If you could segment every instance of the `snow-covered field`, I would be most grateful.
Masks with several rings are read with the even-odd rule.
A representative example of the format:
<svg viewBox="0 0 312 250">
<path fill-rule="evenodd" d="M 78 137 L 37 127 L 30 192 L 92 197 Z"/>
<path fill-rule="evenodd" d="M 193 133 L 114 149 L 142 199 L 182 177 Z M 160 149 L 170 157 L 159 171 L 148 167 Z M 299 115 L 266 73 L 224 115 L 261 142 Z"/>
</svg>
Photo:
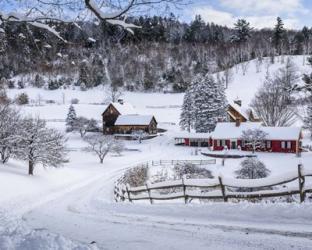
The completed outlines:
<svg viewBox="0 0 312 250">
<path fill-rule="evenodd" d="M 138 151 L 126 151 L 120 156 L 110 155 L 105 158 L 103 165 L 99 164 L 96 156 L 81 150 L 85 145 L 78 134 L 68 134 L 69 161 L 64 167 L 56 169 L 36 167 L 34 177 L 27 176 L 27 165 L 23 162 L 11 160 L 8 165 L 0 167 L 0 249 L 24 249 L 28 250 L 45 249 L 166 249 L 311 249 L 312 240 L 312 202 L 303 204 L 293 203 L 229 203 L 181 204 L 174 202 L 151 205 L 147 203 L 115 203 L 113 199 L 114 181 L 127 169 L 139 163 L 153 160 L 168 159 L 208 159 L 203 156 L 194 154 L 194 149 L 186 147 L 177 147 L 173 145 L 172 135 L 178 130 L 178 124 L 183 94 L 141 93 L 132 93 L 126 92 L 123 98 L 134 105 L 141 114 L 154 114 L 161 127 L 169 130 L 164 135 L 142 143 L 126 142 L 126 146 Z M 100 120 L 106 105 L 102 104 L 105 98 L 104 91 L 100 88 L 83 92 L 78 90 L 60 90 L 50 91 L 39 89 L 27 88 L 20 90 L 9 90 L 9 96 L 13 97 L 22 92 L 26 92 L 37 104 L 21 107 L 21 112 L 25 115 L 38 116 L 48 121 L 48 126 L 65 131 L 65 119 L 71 99 L 78 98 L 80 102 L 75 107 L 77 115 Z M 239 70 L 226 93 L 231 100 L 238 97 L 248 104 L 264 78 L 266 69 L 264 64 L 261 73 L 256 73 L 255 63 L 251 63 L 245 77 Z M 304 153 L 300 159 L 292 154 L 281 154 L 259 153 L 258 156 L 271 171 L 271 176 L 279 176 L 290 170 L 296 169 L 301 162 L 306 168 L 312 169 L 312 153 Z M 233 177 L 233 173 L 239 166 L 241 159 L 228 159 L 222 167 L 219 160 L 209 168 L 215 176 L 221 174 L 226 177 Z M 303 72 L 306 68 L 302 66 L 302 56 L 293 59 Z M 43 104 L 44 100 L 53 100 L 56 104 Z M 269 68 L 273 71 L 282 64 L 276 64 Z M 38 106 L 38 99 L 41 99 L 42 106 Z"/>
</svg>

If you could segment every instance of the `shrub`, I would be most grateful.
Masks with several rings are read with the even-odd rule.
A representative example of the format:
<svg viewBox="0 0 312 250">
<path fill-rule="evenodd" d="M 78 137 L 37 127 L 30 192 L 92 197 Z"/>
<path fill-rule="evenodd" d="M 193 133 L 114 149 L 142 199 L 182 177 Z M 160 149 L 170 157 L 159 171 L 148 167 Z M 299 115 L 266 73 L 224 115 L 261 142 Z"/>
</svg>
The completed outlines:
<svg viewBox="0 0 312 250">
<path fill-rule="evenodd" d="M 237 178 L 242 179 L 255 179 L 264 178 L 268 176 L 270 172 L 270 170 L 265 167 L 264 163 L 263 163 L 256 158 L 254 157 L 250 158 L 248 158 L 242 161 L 241 164 L 241 169 L 240 169 L 234 172 L 237 174 Z"/>
<path fill-rule="evenodd" d="M 18 95 L 16 99 L 16 103 L 19 105 L 25 105 L 29 103 L 29 98 L 27 94 L 26 93 L 22 93 Z"/>
<path fill-rule="evenodd" d="M 184 175 L 188 178 L 211 178 L 213 177 L 210 171 L 204 168 L 194 165 L 190 163 L 185 163 L 183 164 L 179 164 L 175 165 L 173 171 L 174 169 L 176 179 L 181 179 Z"/>
<path fill-rule="evenodd" d="M 141 167 L 136 167 L 128 170 L 125 174 L 124 176 L 125 176 L 124 182 L 125 184 L 129 184 L 130 186 L 135 187 L 145 185 L 145 184 L 148 179 L 148 167 L 144 166 L 139 166 Z"/>
<path fill-rule="evenodd" d="M 79 99 L 78 98 L 74 98 L 72 99 L 71 100 L 71 104 L 78 104 L 79 103 Z"/>
</svg>

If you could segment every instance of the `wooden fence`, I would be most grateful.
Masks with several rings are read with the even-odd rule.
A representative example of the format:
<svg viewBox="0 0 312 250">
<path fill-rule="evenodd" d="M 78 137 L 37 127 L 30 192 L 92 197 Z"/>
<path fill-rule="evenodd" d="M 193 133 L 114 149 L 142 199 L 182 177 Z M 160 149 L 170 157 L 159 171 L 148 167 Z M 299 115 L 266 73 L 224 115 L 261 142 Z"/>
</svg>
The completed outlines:
<svg viewBox="0 0 312 250">
<path fill-rule="evenodd" d="M 308 171 L 305 171 L 302 165 L 298 165 L 298 170 L 279 177 L 273 177 L 258 179 L 232 179 L 220 177 L 209 179 L 189 179 L 183 178 L 179 180 L 175 180 L 156 183 L 153 184 L 147 183 L 143 186 L 133 187 L 123 183 L 122 178 L 116 183 L 114 192 L 116 201 L 123 201 L 127 200 L 131 202 L 137 200 L 149 200 L 152 205 L 154 200 L 163 200 L 184 199 L 185 203 L 194 198 L 201 199 L 216 200 L 220 199 L 226 202 L 230 199 L 248 199 L 274 197 L 279 197 L 299 194 L 300 202 L 305 202 L 306 193 L 312 193 L 312 187 L 305 187 L 306 177 L 312 177 L 312 170 Z M 294 181 L 298 179 L 298 185 L 289 188 L 280 186 Z M 231 191 L 243 189 L 248 191 Z M 279 186 L 276 190 L 272 188 Z M 269 190 L 261 190 L 265 188 Z M 158 193 L 154 193 L 157 189 Z"/>
<path fill-rule="evenodd" d="M 171 165 L 184 164 L 188 163 L 194 165 L 205 165 L 216 164 L 216 159 L 211 159 L 209 160 L 165 160 L 153 161 L 151 162 L 152 166 L 162 166 Z"/>
</svg>

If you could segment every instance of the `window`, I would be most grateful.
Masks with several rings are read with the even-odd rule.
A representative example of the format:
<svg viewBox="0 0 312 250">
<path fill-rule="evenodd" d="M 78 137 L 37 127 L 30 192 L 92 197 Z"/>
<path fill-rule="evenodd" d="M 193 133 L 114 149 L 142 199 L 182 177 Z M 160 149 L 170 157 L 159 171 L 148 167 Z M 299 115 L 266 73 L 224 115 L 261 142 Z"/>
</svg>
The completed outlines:
<svg viewBox="0 0 312 250">
<path fill-rule="evenodd" d="M 220 140 L 216 140 L 217 142 L 217 147 L 220 147 Z"/>
<path fill-rule="evenodd" d="M 226 141 L 225 140 L 221 140 L 221 146 L 223 146 L 223 147 L 227 144 L 225 143 Z"/>
<path fill-rule="evenodd" d="M 281 143 L 281 148 L 284 149 L 286 148 L 286 143 L 287 142 L 283 141 Z"/>
<path fill-rule="evenodd" d="M 267 141 L 266 143 L 266 147 L 269 148 L 271 148 L 271 141 Z"/>
<path fill-rule="evenodd" d="M 241 147 L 245 147 L 245 140 L 242 140 L 241 143 Z"/>
<path fill-rule="evenodd" d="M 291 149 L 291 141 L 287 141 L 287 149 Z"/>
</svg>

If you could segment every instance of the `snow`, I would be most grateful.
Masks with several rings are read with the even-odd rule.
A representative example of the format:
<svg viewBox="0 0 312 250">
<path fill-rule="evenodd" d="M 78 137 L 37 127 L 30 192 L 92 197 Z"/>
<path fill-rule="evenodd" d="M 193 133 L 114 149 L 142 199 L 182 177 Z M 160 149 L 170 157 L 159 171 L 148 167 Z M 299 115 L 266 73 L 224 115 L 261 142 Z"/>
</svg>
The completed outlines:
<svg viewBox="0 0 312 250">
<path fill-rule="evenodd" d="M 232 102 L 228 105 L 230 105 L 237 111 L 248 121 L 249 119 L 250 110 L 252 109 L 248 108 L 247 108 L 243 106 L 239 106 L 239 105 L 233 102 Z"/>
<path fill-rule="evenodd" d="M 253 203 L 247 202 L 232 203 L 214 202 L 203 202 L 195 199 L 189 204 L 185 205 L 183 199 L 171 201 L 157 201 L 151 206 L 148 200 L 129 203 L 115 203 L 113 193 L 114 183 L 127 169 L 143 162 L 154 160 L 204 160 L 208 157 L 195 154 L 195 148 L 174 146 L 174 138 L 179 132 L 178 124 L 184 94 L 142 93 L 125 92 L 123 97 L 126 102 L 121 108 L 131 102 L 133 110 L 129 113 L 146 115 L 153 114 L 161 127 L 169 130 L 163 135 L 150 140 L 125 142 L 127 150 L 121 156 L 109 155 L 105 158 L 103 165 L 99 164 L 97 157 L 82 150 L 86 145 L 78 134 L 68 134 L 69 162 L 61 168 L 43 168 L 37 165 L 34 177 L 27 176 L 27 163 L 13 160 L 0 168 L 0 249 L 36 250 L 41 249 L 91 249 L 97 247 L 102 249 L 200 249 L 310 249 L 312 234 L 312 207 L 309 195 L 304 205 L 297 202 L 287 203 L 282 201 Z M 11 99 L 25 91 L 34 102 L 19 108 L 24 116 L 39 116 L 47 121 L 48 126 L 65 132 L 65 120 L 71 99 L 78 98 L 80 102 L 74 105 L 77 115 L 99 120 L 107 105 L 103 103 L 105 97 L 103 89 L 97 88 L 83 92 L 75 89 L 63 89 L 52 91 L 33 88 L 7 90 Z M 292 154 L 256 152 L 257 156 L 271 172 L 267 179 L 255 182 L 267 183 L 295 175 L 298 164 L 303 164 L 305 173 L 312 174 L 312 152 L 302 153 L 301 159 Z M 264 65 L 261 73 L 255 73 L 252 61 L 249 70 L 244 77 L 239 71 L 227 90 L 228 97 L 239 97 L 247 106 L 265 74 Z M 234 172 L 240 168 L 241 159 L 225 159 L 225 166 L 221 166 L 221 160 L 217 159 L 217 163 L 205 166 L 215 176 L 220 176 L 231 185 L 236 181 Z M 198 185 L 217 184 L 215 179 L 195 180 Z M 286 185 L 285 190 L 299 187 L 295 180 L 290 186 Z M 220 191 L 211 191 L 205 195 L 220 196 Z M 293 57 L 298 66 L 302 64 L 302 57 Z M 306 187 L 311 186 L 311 177 L 306 177 Z M 279 67 L 281 62 L 270 66 L 270 71 Z M 44 100 L 53 100 L 56 104 L 45 104 Z M 40 106 L 36 101 L 40 94 L 42 102 Z M 306 136 L 304 143 L 311 143 Z M 248 185 L 254 186 L 253 182 L 246 181 Z M 187 190 L 187 192 L 196 194 L 196 191 Z M 149 171 L 160 170 L 160 166 Z M 193 183 L 192 179 L 184 182 Z"/>
<path fill-rule="evenodd" d="M 212 138 L 217 139 L 229 139 L 240 138 L 243 132 L 244 131 L 250 129 L 258 129 L 262 128 L 262 127 L 261 123 L 257 122 L 245 122 L 241 123 L 237 128 L 236 123 L 232 122 L 218 122 L 215 129 L 211 134 Z"/>
<path fill-rule="evenodd" d="M 153 116 L 151 115 L 119 115 L 115 123 L 115 125 L 149 125 L 151 122 L 153 118 Z"/>
<path fill-rule="evenodd" d="M 179 138 L 186 139 L 184 138 L 197 139 L 208 139 L 212 136 L 211 135 L 210 133 L 196 133 L 183 131 L 181 132 L 177 132 L 173 134 L 174 138 Z"/>
<path fill-rule="evenodd" d="M 123 104 L 116 102 L 118 103 L 111 103 L 117 110 L 121 115 L 129 115 L 138 114 L 137 112 L 131 103 L 121 103 Z"/>
<path fill-rule="evenodd" d="M 218 123 L 215 129 L 212 133 L 212 138 L 217 139 L 234 139 L 241 138 L 243 131 L 251 129 L 259 129 L 267 134 L 266 139 L 273 140 L 297 140 L 300 138 L 301 128 L 295 127 L 267 127 L 263 126 L 258 122 L 247 122 L 241 123 L 237 128 L 236 123 L 230 122 L 224 123 Z"/>
</svg>

